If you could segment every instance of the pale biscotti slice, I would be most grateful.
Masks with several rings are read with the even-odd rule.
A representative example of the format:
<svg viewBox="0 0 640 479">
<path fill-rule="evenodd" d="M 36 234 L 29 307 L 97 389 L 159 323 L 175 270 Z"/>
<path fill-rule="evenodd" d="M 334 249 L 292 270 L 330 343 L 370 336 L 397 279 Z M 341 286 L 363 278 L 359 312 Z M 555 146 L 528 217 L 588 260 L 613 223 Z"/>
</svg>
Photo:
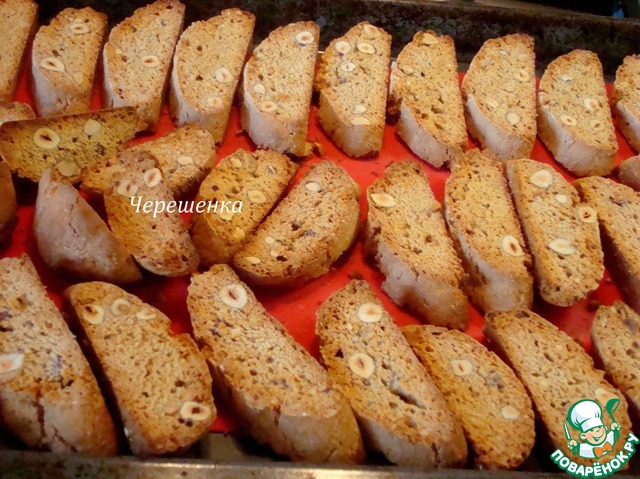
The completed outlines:
<svg viewBox="0 0 640 479">
<path fill-rule="evenodd" d="M 490 39 L 485 42 L 472 61 L 462 83 L 462 92 L 465 104 L 466 121 L 470 134 L 480 142 L 484 148 L 491 149 L 502 160 L 530 157 L 536 136 L 535 63 L 534 40 L 530 35 L 514 34 L 498 38 Z"/>
<path fill-rule="evenodd" d="M 638 152 L 640 152 L 640 55 L 630 55 L 624 58 L 623 63 L 617 70 L 612 93 L 611 106 L 614 115 L 617 121 L 617 125 L 631 146 Z"/>
<path fill-rule="evenodd" d="M 620 182 L 636 191 L 640 191 L 640 155 L 638 155 L 627 159 L 621 162 L 617 169 L 617 175 Z"/>
<path fill-rule="evenodd" d="M 237 9 L 227 9 L 206 21 L 193 22 L 184 32 L 177 43 L 171 76 L 170 102 L 171 114 L 178 125 L 190 124 L 209 131 L 218 144 L 222 141 L 227 125 L 236 89 L 253 35 L 255 17 L 250 13 Z"/>
<path fill-rule="evenodd" d="M 330 296 L 317 311 L 316 333 L 319 337 L 321 357 L 333 382 L 348 400 L 356 415 L 366 444 L 371 448 L 381 452 L 392 462 L 401 466 L 428 468 L 461 466 L 467 458 L 467 448 L 461 424 L 448 407 L 446 401 L 416 357 L 392 318 L 366 282 L 354 280 Z"/>
<path fill-rule="evenodd" d="M 397 126 L 398 134 L 418 157 L 434 166 L 439 167 L 450 163 L 465 151 L 468 141 L 461 93 L 459 88 L 457 63 L 454 42 L 452 38 L 446 35 L 438 35 L 431 31 L 420 31 L 415 34 L 411 43 L 407 44 L 398 56 L 391 75 L 388 112 L 393 115 L 399 115 Z"/>
<path fill-rule="evenodd" d="M 25 257 L 0 259 L 0 410 L 0 423 L 31 448 L 62 453 L 81 453 L 93 455 L 114 455 L 117 449 L 115 429 L 94 375 L 77 342 L 60 312 L 49 297 L 29 257 Z"/>
<path fill-rule="evenodd" d="M 102 47 L 107 26 L 107 16 L 90 8 L 77 9 L 67 8 L 58 14 L 49 25 L 43 26 L 39 29 L 34 39 L 31 60 L 32 86 L 36 108 L 40 116 L 44 117 L 72 113 L 82 113 L 90 110 L 95 73 L 98 60 Z"/>
<path fill-rule="evenodd" d="M 326 273 L 330 267 L 350 246 L 356 238 L 359 216 L 359 187 L 342 167 L 327 160 L 313 166 L 242 246 L 234 258 L 234 263 L 240 274 L 251 284 L 275 286 L 295 286 Z"/>
<path fill-rule="evenodd" d="M 538 134 L 557 161 L 577 176 L 604 175 L 611 173 L 618 147 L 605 87 L 602 66 L 598 57 L 595 53 L 583 50 L 576 50 L 559 57 L 550 63 L 541 78 L 538 95 Z"/>
<path fill-rule="evenodd" d="M 125 148 L 139 130 L 139 122 L 133 108 L 128 107 L 38 119 L 6 122 L 0 126 L 0 155 L 18 176 L 37 182 L 45 171 L 53 169 L 71 183 L 79 182 L 85 169 L 105 156 L 109 156 Z"/>
<path fill-rule="evenodd" d="M 556 306 L 569 306 L 584 298 L 598 287 L 604 275 L 603 253 L 600 241 L 597 214 L 592 208 L 581 202 L 577 192 L 552 166 L 532 160 L 521 159 L 508 162 L 506 168 L 507 176 L 514 201 L 534 263 L 534 276 L 538 292 L 543 300 Z"/>
<path fill-rule="evenodd" d="M 275 29 L 254 51 L 244 68 L 242 85 L 240 89 L 241 103 L 240 108 L 242 125 L 258 148 L 267 148 L 283 153 L 289 153 L 299 157 L 305 156 L 309 153 L 306 140 L 308 128 L 308 122 L 319 37 L 319 28 L 314 22 L 299 22 Z"/>
<path fill-rule="evenodd" d="M 573 454 L 568 446 L 568 440 L 565 434 L 565 421 L 570 407 L 579 400 L 588 399 L 598 402 L 603 410 L 602 420 L 609 430 L 611 419 L 605 412 L 605 406 L 610 399 L 617 398 L 620 402 L 614 418 L 621 425 L 620 437 L 625 439 L 630 431 L 631 425 L 624 396 L 614 387 L 604 379 L 604 372 L 595 369 L 593 361 L 579 343 L 545 319 L 528 310 L 515 310 L 508 312 L 491 312 L 486 315 L 484 332 L 493 348 L 512 368 L 532 399 L 537 418 L 544 427 L 552 449 L 559 449 L 579 465 L 593 466 L 593 459 L 585 459 Z M 622 451 L 625 441 L 620 439 L 613 447 L 612 457 Z M 579 432 L 569 427 L 572 436 L 577 440 Z"/>
<path fill-rule="evenodd" d="M 451 174 L 446 183 L 444 206 L 446 220 L 457 251 L 468 274 L 464 283 L 465 289 L 475 305 L 484 311 L 530 308 L 533 301 L 533 279 L 529 271 L 531 260 L 514 207 L 502 162 L 488 150 L 474 149 L 459 157 L 451 167 Z"/>
<path fill-rule="evenodd" d="M 34 119 L 36 117 L 30 105 L 26 103 L 16 102 L 12 102 L 6 104 L 0 105 L 0 124 L 11 121 Z"/>
<path fill-rule="evenodd" d="M 450 408 L 462 424 L 476 468 L 489 470 L 516 469 L 527 459 L 535 441 L 534 415 L 530 398 L 512 370 L 498 357 L 479 342 L 462 332 L 434 326 L 406 326 L 401 329 L 407 341 L 442 393 Z M 491 433 L 487 435 L 487 428 L 491 428 Z"/>
<path fill-rule="evenodd" d="M 282 195 L 299 167 L 285 155 L 267 150 L 258 150 L 252 153 L 240 149 L 231 155 L 225 158 L 214 168 L 201 185 L 196 200 L 196 204 L 203 201 L 209 204 L 243 201 L 243 213 L 230 215 L 211 211 L 194 212 L 191 219 L 191 236 L 200 256 L 201 263 L 208 266 L 221 263 L 229 263 L 244 241 L 253 234 L 258 226 L 271 210 Z"/>
<path fill-rule="evenodd" d="M 385 276 L 382 288 L 396 304 L 407 307 L 428 323 L 465 330 L 468 324 L 468 301 L 462 289 L 465 274 L 450 237 L 447 231 L 440 204 L 433 195 L 426 175 L 419 164 L 406 161 L 394 163 L 387 168 L 384 178 L 376 180 L 367 190 L 369 209 L 366 230 L 365 252 L 374 257 L 378 266 Z"/>
<path fill-rule="evenodd" d="M 73 285 L 65 291 L 65 297 L 78 321 L 90 357 L 95 359 L 94 367 L 100 372 L 117 405 L 126 437 L 133 453 L 138 456 L 147 456 L 178 452 L 189 447 L 208 431 L 217 414 L 212 395 L 212 380 L 205 361 L 193 339 L 186 333 L 174 335 L 170 330 L 171 320 L 160 311 L 114 285 L 102 282 L 92 282 Z"/>
<path fill-rule="evenodd" d="M 15 190 L 11 173 L 9 168 L 6 163 L 0 161 L 0 247 L 10 241 L 14 228 L 17 222 L 17 213 L 18 207 Z"/>
<path fill-rule="evenodd" d="M 136 10 L 133 15 L 114 27 L 111 31 L 103 52 L 104 85 L 105 103 L 111 107 L 126 106 L 136 106 L 138 114 L 148 131 L 156 131 L 160 117 L 162 103 L 167 89 L 170 69 L 175 46 L 183 26 L 185 6 L 178 0 L 157 0 L 156 2 Z"/>
<path fill-rule="evenodd" d="M 245 430 L 259 442 L 269 444 L 275 452 L 286 455 L 294 460 L 315 463 L 356 463 L 362 461 L 364 454 L 360 433 L 353 413 L 345 399 L 333 386 L 326 372 L 310 354 L 290 336 L 284 327 L 264 309 L 251 291 L 227 265 L 215 265 L 207 272 L 193 276 L 188 291 L 187 303 L 197 341 L 208 363 L 221 397 Z"/>
</svg>

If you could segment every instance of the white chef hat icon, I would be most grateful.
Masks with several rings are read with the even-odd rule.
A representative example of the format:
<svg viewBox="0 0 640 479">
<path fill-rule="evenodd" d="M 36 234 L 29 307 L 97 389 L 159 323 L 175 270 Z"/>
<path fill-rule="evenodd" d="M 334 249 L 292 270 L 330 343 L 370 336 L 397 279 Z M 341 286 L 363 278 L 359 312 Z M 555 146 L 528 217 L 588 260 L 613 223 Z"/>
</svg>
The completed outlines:
<svg viewBox="0 0 640 479">
<path fill-rule="evenodd" d="M 589 431 L 590 429 L 604 425 L 601 419 L 602 415 L 602 408 L 598 403 L 592 400 L 585 399 L 574 404 L 569 412 L 569 420 L 573 428 L 585 432 Z"/>
</svg>

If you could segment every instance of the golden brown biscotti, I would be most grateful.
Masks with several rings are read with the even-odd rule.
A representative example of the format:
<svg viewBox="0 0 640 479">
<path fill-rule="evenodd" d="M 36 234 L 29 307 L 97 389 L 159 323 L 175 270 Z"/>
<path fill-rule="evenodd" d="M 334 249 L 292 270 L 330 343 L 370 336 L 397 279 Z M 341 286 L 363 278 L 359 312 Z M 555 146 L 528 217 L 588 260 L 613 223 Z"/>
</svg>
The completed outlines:
<svg viewBox="0 0 640 479">
<path fill-rule="evenodd" d="M 326 372 L 309 353 L 290 336 L 284 327 L 265 310 L 250 290 L 227 265 L 215 265 L 207 272 L 193 276 L 188 292 L 187 302 L 197 340 L 212 372 L 215 387 L 245 430 L 261 443 L 268 443 L 276 453 L 287 455 L 293 460 L 315 463 L 356 463 L 362 461 L 364 454 L 360 433 L 353 413 L 345 399 L 333 386 Z"/>
<path fill-rule="evenodd" d="M 466 461 L 467 449 L 461 424 L 448 407 L 444 398 L 416 357 L 392 318 L 366 282 L 354 280 L 330 296 L 317 311 L 316 333 L 319 337 L 322 359 L 334 384 L 348 400 L 356 415 L 366 444 L 373 449 L 381 452 L 392 462 L 401 466 L 428 468 L 461 466 Z"/>
<path fill-rule="evenodd" d="M 617 169 L 617 175 L 620 182 L 636 191 L 640 191 L 640 155 L 636 155 L 621 162 Z"/>
<path fill-rule="evenodd" d="M 35 114 L 29 104 L 18 102 L 5 103 L 7 104 L 0 105 L 0 124 L 11 121 L 34 119 L 36 118 Z"/>
<path fill-rule="evenodd" d="M 628 55 L 624 60 L 617 70 L 614 84 L 612 94 L 611 106 L 613 114 L 617 121 L 617 125 L 631 146 L 638 152 L 640 152 L 640 55 Z"/>
<path fill-rule="evenodd" d="M 381 287 L 397 305 L 408 307 L 423 320 L 436 325 L 465 330 L 469 322 L 467 298 L 461 288 L 465 274 L 446 227 L 440 204 L 433 195 L 426 175 L 419 164 L 406 161 L 391 164 L 387 169 L 384 177 L 375 181 L 367 190 L 369 209 L 366 230 L 365 252 L 373 257 L 386 278 Z"/>
<path fill-rule="evenodd" d="M 65 297 L 78 321 L 90 357 L 95 359 L 94 368 L 100 372 L 117 405 L 126 437 L 133 453 L 138 456 L 147 456 L 178 452 L 189 447 L 208 431 L 217 414 L 212 395 L 212 381 L 206 363 L 194 341 L 187 333 L 175 335 L 170 330 L 171 320 L 161 312 L 114 285 L 102 282 L 92 282 L 73 285 L 65 291 Z"/>
<path fill-rule="evenodd" d="M 114 455 L 117 449 L 115 429 L 94 375 L 79 346 L 60 312 L 49 297 L 29 257 L 25 257 L 0 259 L 0 423 L 31 448 L 63 453 L 80 453 L 92 455 Z"/>
<path fill-rule="evenodd" d="M 0 246 L 2 246 L 10 241 L 13 231 L 18 219 L 17 214 L 18 205 L 17 203 L 16 194 L 10 169 L 5 162 L 0 161 Z"/>
</svg>

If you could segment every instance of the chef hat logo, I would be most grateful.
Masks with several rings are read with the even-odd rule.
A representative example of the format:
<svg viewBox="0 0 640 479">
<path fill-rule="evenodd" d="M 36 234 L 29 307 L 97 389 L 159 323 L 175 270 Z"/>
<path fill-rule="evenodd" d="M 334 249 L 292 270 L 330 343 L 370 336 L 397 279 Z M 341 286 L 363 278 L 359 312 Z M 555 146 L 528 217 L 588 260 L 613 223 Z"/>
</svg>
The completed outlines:
<svg viewBox="0 0 640 479">
<path fill-rule="evenodd" d="M 602 421 L 602 408 L 596 401 L 585 399 L 575 403 L 569 410 L 567 418 L 569 422 L 574 429 L 579 430 L 584 433 L 596 427 L 599 427 L 604 425 Z"/>
</svg>

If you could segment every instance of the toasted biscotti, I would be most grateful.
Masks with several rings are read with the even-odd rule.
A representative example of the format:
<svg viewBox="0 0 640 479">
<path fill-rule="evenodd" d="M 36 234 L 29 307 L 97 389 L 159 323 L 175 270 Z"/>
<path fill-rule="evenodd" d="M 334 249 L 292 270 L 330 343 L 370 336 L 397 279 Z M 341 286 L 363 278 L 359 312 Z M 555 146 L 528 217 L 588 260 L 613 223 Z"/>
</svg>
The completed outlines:
<svg viewBox="0 0 640 479">
<path fill-rule="evenodd" d="M 267 313 L 248 287 L 242 283 L 228 265 L 216 265 L 205 273 L 194 276 L 189 287 L 187 302 L 196 338 L 209 365 L 214 379 L 214 384 L 221 397 L 245 430 L 261 443 L 268 443 L 275 452 L 289 456 L 292 460 L 316 463 L 354 463 L 362 461 L 364 454 L 361 437 L 354 415 L 345 399 L 333 386 L 325 370 L 293 339 L 279 322 Z"/>
<path fill-rule="evenodd" d="M 612 94 L 611 106 L 613 114 L 617 121 L 617 125 L 631 146 L 638 152 L 640 152 L 640 55 L 628 55 L 624 60 L 617 70 L 614 84 Z"/>
<path fill-rule="evenodd" d="M 16 194 L 10 169 L 4 162 L 0 161 L 0 246 L 2 246 L 10 240 L 12 235 L 13 230 L 17 222 L 17 203 Z"/>
<path fill-rule="evenodd" d="M 193 22 L 184 32 L 177 43 L 171 76 L 170 102 L 171 114 L 178 125 L 190 124 L 209 131 L 217 144 L 222 141 L 227 125 L 235 92 L 253 35 L 255 17 L 250 13 L 237 9 L 227 9 L 206 21 Z"/>
<path fill-rule="evenodd" d="M 67 8 L 58 14 L 49 24 L 40 28 L 34 38 L 31 59 L 32 86 L 36 108 L 40 116 L 44 117 L 72 113 L 82 113 L 90 110 L 95 71 L 102 47 L 107 26 L 107 16 L 90 8 L 77 9 Z"/>
<path fill-rule="evenodd" d="M 465 290 L 477 307 L 484 311 L 530 308 L 533 301 L 533 279 L 529 271 L 531 260 L 515 210 L 502 164 L 499 159 L 488 150 L 474 149 L 459 157 L 451 167 L 451 174 L 446 183 L 444 206 L 446 220 L 457 251 L 468 274 L 464 283 Z"/>
<path fill-rule="evenodd" d="M 640 155 L 638 155 L 627 159 L 621 162 L 617 169 L 617 175 L 620 182 L 636 191 L 640 191 Z"/>
<path fill-rule="evenodd" d="M 627 403 L 623 395 L 604 379 L 604 373 L 594 368 L 593 360 L 577 342 L 557 327 L 531 311 L 523 310 L 515 310 L 508 312 L 491 312 L 486 315 L 484 332 L 492 346 L 513 369 L 531 397 L 538 418 L 545 429 L 552 449 L 559 449 L 579 465 L 592 466 L 594 459 L 586 459 L 572 453 L 565 432 L 567 414 L 572 405 L 583 398 L 599 402 L 603 412 L 602 420 L 609 430 L 612 421 L 604 412 L 608 401 L 616 397 L 620 402 L 614 417 L 620 427 L 620 438 L 626 438 L 631 426 L 627 410 Z M 623 450 L 625 440 L 619 440 L 613 447 L 610 458 Z M 578 438 L 580 432 L 571 428 L 572 437 Z"/>
<path fill-rule="evenodd" d="M 396 304 L 407 307 L 428 323 L 465 330 L 468 324 L 468 305 L 466 297 L 461 288 L 465 273 L 447 231 L 439 203 L 433 195 L 426 175 L 419 164 L 406 161 L 391 164 L 387 169 L 384 177 L 375 181 L 367 190 L 369 209 L 366 230 L 365 250 L 368 255 L 373 256 L 378 266 L 385 276 L 382 288 Z"/>
<path fill-rule="evenodd" d="M 381 452 L 392 462 L 399 465 L 426 468 L 459 466 L 464 464 L 468 452 L 461 424 L 448 407 L 444 398 L 414 354 L 391 316 L 384 310 L 380 301 L 366 282 L 354 280 L 328 298 L 317 311 L 316 333 L 319 337 L 322 359 L 334 384 L 348 400 L 356 415 L 366 444 L 373 449 Z"/>
<path fill-rule="evenodd" d="M 577 176 L 604 175 L 611 173 L 618 148 L 604 81 L 602 66 L 596 54 L 586 50 L 575 50 L 567 54 L 559 57 L 550 63 L 541 78 L 538 95 L 538 134 L 557 161 Z"/>
<path fill-rule="evenodd" d="M 251 235 L 281 197 L 299 167 L 283 154 L 266 150 L 258 150 L 252 153 L 240 149 L 231 155 L 225 158 L 214 168 L 201 185 L 195 203 L 206 202 L 213 205 L 225 202 L 243 201 L 243 210 L 241 214 L 223 215 L 211 210 L 195 211 L 191 218 L 191 236 L 200 256 L 201 263 L 208 266 L 221 263 L 229 263 L 244 241 Z"/>
<path fill-rule="evenodd" d="M 295 286 L 326 273 L 331 265 L 347 250 L 355 239 L 358 227 L 359 213 L 359 187 L 342 167 L 327 160 L 313 166 L 242 246 L 235 256 L 234 263 L 240 274 L 251 284 L 275 286 Z"/>
<path fill-rule="evenodd" d="M 593 209 L 581 202 L 577 192 L 560 173 L 554 170 L 550 165 L 531 160 L 523 160 L 508 161 L 506 168 L 509 184 L 520 221 L 534 261 L 534 276 L 538 292 L 543 300 L 556 306 L 569 306 L 584 298 L 598 287 L 604 275 L 603 253 L 600 241 L 597 214 Z"/>
<path fill-rule="evenodd" d="M 114 455 L 117 449 L 115 429 L 94 375 L 60 312 L 49 297 L 29 257 L 25 257 L 0 259 L 0 377 L 0 423 L 31 448 L 59 452 L 99 455 Z"/>
<path fill-rule="evenodd" d="M 530 35 L 514 34 L 487 40 L 473 59 L 462 83 L 462 92 L 465 103 L 466 121 L 470 134 L 480 142 L 484 148 L 491 149 L 502 160 L 530 157 L 536 137 L 535 68 L 534 40 Z"/>
<path fill-rule="evenodd" d="M 155 132 L 158 126 L 162 103 L 167 89 L 170 69 L 175 46 L 183 26 L 185 6 L 178 0 L 158 0 L 151 4 L 136 10 L 133 15 L 114 27 L 111 31 L 103 52 L 104 87 L 105 103 L 111 107 L 126 106 L 134 106 L 146 129 Z"/>
<path fill-rule="evenodd" d="M 517 469 L 528 457 L 535 441 L 534 415 L 531 402 L 523 386 L 512 371 L 500 358 L 474 339 L 459 331 L 433 326 L 406 326 L 401 329 L 407 341 L 442 393 L 450 408 L 462 424 L 476 469 Z M 487 427 L 491 423 L 491 434 L 487 434 Z"/>
<path fill-rule="evenodd" d="M 450 163 L 463 153 L 467 146 L 467 135 L 462 98 L 459 86 L 457 63 L 454 42 L 452 38 L 446 35 L 438 35 L 431 31 L 420 31 L 415 34 L 411 43 L 407 44 L 398 56 L 391 74 L 388 111 L 392 115 L 398 115 L 397 130 L 398 134 L 418 157 L 434 166 L 439 167 Z"/>
<path fill-rule="evenodd" d="M 319 93 L 319 108 L 317 114 L 321 125 L 339 148 L 352 157 L 359 157 L 378 153 L 382 147 L 388 87 L 391 37 L 387 32 L 366 22 L 362 22 L 352 28 L 343 36 L 333 40 L 322 55 L 315 81 L 314 87 Z"/>
<path fill-rule="evenodd" d="M 33 119 L 35 118 L 35 114 L 29 104 L 18 102 L 12 102 L 6 104 L 0 105 L 0 124 L 10 121 Z"/>
<path fill-rule="evenodd" d="M 132 107 L 122 108 L 59 116 L 49 118 L 6 122 L 0 126 L 0 155 L 7 163 L 13 172 L 19 176 L 37 182 L 45 171 L 53 169 L 71 183 L 77 183 L 87 167 L 104 157 L 109 156 L 123 149 L 139 130 L 139 122 Z"/>
<path fill-rule="evenodd" d="M 258 148 L 267 148 L 283 153 L 289 153 L 299 157 L 308 155 L 307 141 L 308 122 L 319 37 L 319 27 L 313 22 L 297 22 L 276 29 L 257 47 L 244 67 L 240 109 L 242 125 Z"/>
<path fill-rule="evenodd" d="M 147 456 L 178 452 L 187 448 L 208 431 L 216 415 L 212 394 L 212 381 L 205 361 L 191 337 L 186 333 L 174 335 L 170 329 L 171 320 L 161 312 L 116 286 L 101 281 L 73 285 L 65 291 L 65 297 L 78 321 L 87 349 L 94 361 L 94 366 L 102 375 L 115 399 L 127 439 L 133 453 L 138 456 Z"/>
</svg>

